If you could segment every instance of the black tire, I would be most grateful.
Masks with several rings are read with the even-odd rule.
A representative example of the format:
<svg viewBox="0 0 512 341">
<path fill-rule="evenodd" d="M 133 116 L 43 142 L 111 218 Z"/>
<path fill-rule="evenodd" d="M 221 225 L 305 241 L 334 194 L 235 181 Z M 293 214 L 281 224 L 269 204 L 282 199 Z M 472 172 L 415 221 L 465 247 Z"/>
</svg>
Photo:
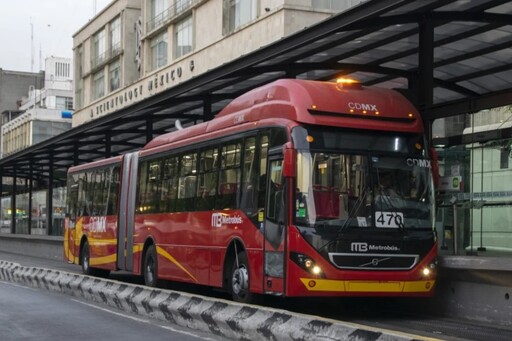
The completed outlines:
<svg viewBox="0 0 512 341">
<path fill-rule="evenodd" d="M 150 245 L 147 250 L 144 257 L 143 270 L 143 276 L 145 285 L 151 287 L 158 287 L 160 283 L 158 279 L 158 261 L 157 257 L 156 248 L 154 245 Z"/>
<path fill-rule="evenodd" d="M 248 264 L 248 260 L 247 255 L 245 251 L 241 251 L 238 255 L 238 264 L 236 259 L 234 260 L 231 272 L 231 275 L 228 280 L 230 292 L 234 301 L 244 303 L 251 303 L 254 299 L 254 295 L 249 291 L 250 285 L 250 274 Z"/>
<path fill-rule="evenodd" d="M 80 253 L 80 263 L 82 267 L 82 270 L 83 274 L 92 276 L 94 271 L 92 269 L 90 265 L 90 255 L 89 246 L 87 241 L 85 241 L 82 246 Z"/>
</svg>

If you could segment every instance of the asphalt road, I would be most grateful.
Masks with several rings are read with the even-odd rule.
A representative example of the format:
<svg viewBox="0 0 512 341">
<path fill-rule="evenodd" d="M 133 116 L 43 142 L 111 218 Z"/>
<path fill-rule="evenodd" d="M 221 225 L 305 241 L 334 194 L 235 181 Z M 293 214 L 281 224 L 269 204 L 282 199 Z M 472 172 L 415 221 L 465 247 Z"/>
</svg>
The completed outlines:
<svg viewBox="0 0 512 341">
<path fill-rule="evenodd" d="M 422 336 L 452 341 L 467 340 L 490 341 L 507 341 L 512 340 L 512 328 L 446 317 L 421 314 L 421 307 L 411 300 L 363 298 L 327 299 L 280 299 L 273 297 L 265 297 L 262 302 L 263 305 L 295 312 L 320 316 L 337 320 L 356 323 L 381 329 L 395 330 Z M 81 268 L 76 265 L 72 265 L 60 260 L 51 260 L 8 253 L 0 252 L 0 259 L 19 263 L 24 266 L 58 269 L 70 272 L 81 273 Z M 176 290 L 216 297 L 228 298 L 224 293 L 195 286 L 172 283 L 168 283 L 168 288 Z M 121 272 L 111 274 L 111 278 L 132 283 L 141 283 L 141 279 L 135 276 Z"/>
<path fill-rule="evenodd" d="M 74 297 L 53 293 L 45 290 L 30 288 L 13 283 L 0 281 L 0 337 L 1 341 L 38 340 L 120 340 L 128 341 L 138 340 L 218 341 L 223 339 L 217 337 L 166 324 L 120 312 L 77 299 Z"/>
</svg>

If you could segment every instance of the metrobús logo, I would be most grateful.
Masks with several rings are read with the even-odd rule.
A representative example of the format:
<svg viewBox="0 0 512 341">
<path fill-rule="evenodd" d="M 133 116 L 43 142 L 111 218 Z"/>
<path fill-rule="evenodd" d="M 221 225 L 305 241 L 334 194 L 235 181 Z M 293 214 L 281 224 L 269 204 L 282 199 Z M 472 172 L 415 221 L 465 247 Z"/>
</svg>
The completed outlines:
<svg viewBox="0 0 512 341">
<path fill-rule="evenodd" d="M 215 228 L 219 228 L 223 225 L 243 224 L 243 219 L 241 216 L 237 215 L 232 215 L 221 213 L 213 213 L 212 215 L 211 222 L 211 226 Z"/>
<path fill-rule="evenodd" d="M 394 245 L 377 245 L 369 244 L 365 242 L 352 242 L 351 245 L 351 251 L 354 252 L 359 252 L 380 251 L 401 251 L 399 250 L 401 249 Z"/>
</svg>

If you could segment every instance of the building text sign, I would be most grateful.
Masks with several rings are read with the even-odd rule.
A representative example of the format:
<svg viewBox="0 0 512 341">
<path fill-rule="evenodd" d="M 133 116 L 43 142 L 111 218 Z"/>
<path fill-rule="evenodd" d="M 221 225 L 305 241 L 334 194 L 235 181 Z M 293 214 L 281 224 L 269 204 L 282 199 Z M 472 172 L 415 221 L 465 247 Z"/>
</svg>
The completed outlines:
<svg viewBox="0 0 512 341">
<path fill-rule="evenodd" d="M 90 108 L 90 118 L 96 118 L 113 112 L 125 107 L 136 103 L 143 99 L 150 97 L 164 90 L 168 89 L 182 81 L 191 77 L 195 67 L 194 60 L 190 60 L 183 64 L 173 65 L 141 80 L 134 85 L 128 87 L 102 100 Z"/>
</svg>

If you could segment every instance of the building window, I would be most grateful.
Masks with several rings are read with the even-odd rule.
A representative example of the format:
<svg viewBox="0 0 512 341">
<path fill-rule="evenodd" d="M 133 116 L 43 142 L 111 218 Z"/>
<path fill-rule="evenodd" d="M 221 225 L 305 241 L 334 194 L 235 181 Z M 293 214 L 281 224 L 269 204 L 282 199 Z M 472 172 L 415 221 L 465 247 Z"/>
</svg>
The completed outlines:
<svg viewBox="0 0 512 341">
<path fill-rule="evenodd" d="M 227 5 L 224 7 L 228 10 L 225 14 L 225 18 L 224 25 L 226 32 L 224 33 L 230 33 L 234 31 L 245 24 L 255 19 L 257 15 L 257 0 L 224 0 Z"/>
<path fill-rule="evenodd" d="M 512 141 L 509 141 L 506 145 L 500 148 L 500 169 L 508 169 L 509 167 L 509 162 L 510 158 L 512 158 L 511 148 L 512 144 Z"/>
<path fill-rule="evenodd" d="M 73 108 L 73 101 L 71 97 L 63 97 L 57 96 L 56 99 L 56 109 L 63 110 L 72 110 Z"/>
<path fill-rule="evenodd" d="M 77 108 L 81 108 L 82 104 L 83 74 L 83 47 L 79 46 L 76 50 L 75 55 L 75 78 L 74 85 L 75 91 L 74 91 Z"/>
<path fill-rule="evenodd" d="M 121 33 L 120 22 L 121 20 L 119 16 L 117 18 L 113 20 L 110 24 L 110 42 L 112 57 L 120 53 L 121 49 Z"/>
<path fill-rule="evenodd" d="M 189 8 L 192 4 L 192 0 L 176 0 L 175 9 L 176 7 L 176 12 L 177 14 L 182 12 Z"/>
<path fill-rule="evenodd" d="M 61 97 L 57 96 L 56 99 L 56 109 L 63 110 L 65 109 L 65 97 Z"/>
<path fill-rule="evenodd" d="M 77 108 L 81 108 L 82 104 L 82 93 L 83 87 L 82 89 L 83 84 L 82 79 L 80 79 L 75 82 L 75 94 L 74 92 L 76 102 L 77 104 Z"/>
<path fill-rule="evenodd" d="M 102 70 L 94 74 L 93 79 L 93 99 L 97 99 L 102 97 L 105 95 L 104 76 L 104 71 Z"/>
<path fill-rule="evenodd" d="M 192 51 L 193 33 L 192 16 L 190 16 L 176 24 L 175 33 L 175 45 L 174 52 L 175 58 L 178 58 Z"/>
<path fill-rule="evenodd" d="M 93 57 L 92 64 L 93 62 L 93 67 L 97 66 L 103 62 L 106 58 L 106 46 L 105 31 L 103 28 L 102 30 L 95 34 L 93 39 L 94 45 Z"/>
<path fill-rule="evenodd" d="M 110 90 L 111 92 L 116 90 L 120 88 L 120 64 L 119 59 L 109 65 Z"/>
<path fill-rule="evenodd" d="M 61 77 L 68 78 L 70 75 L 70 67 L 69 63 L 56 62 L 55 65 L 55 74 L 57 77 Z"/>
<path fill-rule="evenodd" d="M 151 19 L 153 19 L 159 15 L 163 12 L 165 8 L 166 0 L 151 0 L 150 4 L 151 10 Z"/>
<path fill-rule="evenodd" d="M 166 6 L 168 1 L 164 0 L 151 0 L 149 4 L 149 16 L 147 24 L 147 31 L 151 31 L 156 28 L 161 26 L 169 17 L 169 8 Z"/>
<path fill-rule="evenodd" d="M 166 31 L 152 39 L 150 44 L 151 48 L 152 64 L 152 70 L 154 70 L 167 65 L 167 60 L 168 52 L 167 54 L 168 46 L 168 35 Z"/>
<path fill-rule="evenodd" d="M 65 109 L 68 110 L 73 110 L 73 98 L 71 97 L 66 97 L 65 100 Z"/>
</svg>

